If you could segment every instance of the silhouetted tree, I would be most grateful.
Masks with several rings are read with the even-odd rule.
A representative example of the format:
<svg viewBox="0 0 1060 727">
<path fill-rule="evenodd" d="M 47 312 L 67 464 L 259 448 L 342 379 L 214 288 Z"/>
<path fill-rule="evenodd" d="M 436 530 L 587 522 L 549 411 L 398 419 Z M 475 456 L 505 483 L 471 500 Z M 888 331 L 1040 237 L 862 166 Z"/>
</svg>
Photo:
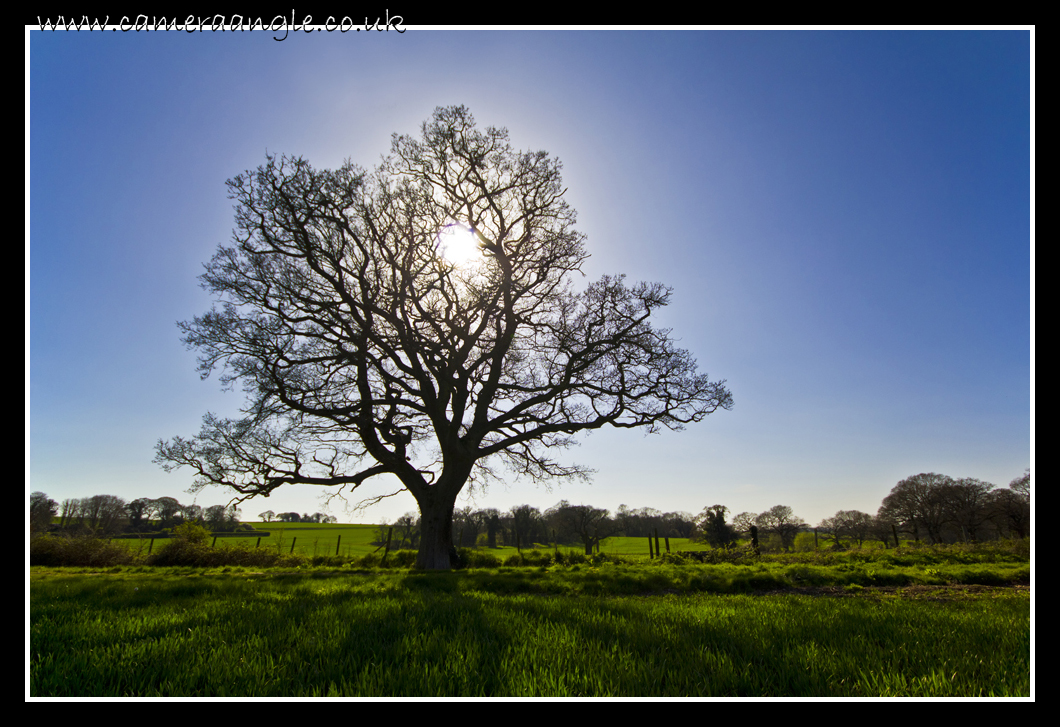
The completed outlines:
<svg viewBox="0 0 1060 727">
<path fill-rule="evenodd" d="M 239 508 L 233 505 L 226 506 L 222 505 L 216 505 L 205 508 L 204 512 L 205 526 L 212 531 L 217 532 L 229 532 L 234 531 L 239 524 L 238 520 L 240 513 Z"/>
<path fill-rule="evenodd" d="M 805 522 L 800 518 L 794 515 L 792 509 L 788 506 L 778 505 L 758 515 L 754 522 L 761 531 L 778 536 L 782 547 L 788 551 L 793 547 L 795 538 L 800 529 L 805 526 Z"/>
<path fill-rule="evenodd" d="M 951 521 L 956 529 L 960 529 L 960 540 L 978 541 L 988 526 L 994 503 L 992 492 L 994 485 L 974 478 L 962 478 L 954 481 L 947 489 L 945 493 Z"/>
<path fill-rule="evenodd" d="M 727 507 L 720 505 L 715 505 L 705 508 L 702 512 L 700 518 L 700 530 L 704 539 L 713 547 L 725 547 L 735 542 L 737 538 L 737 533 L 725 520 L 725 515 L 728 511 Z"/>
<path fill-rule="evenodd" d="M 497 547 L 497 536 L 500 531 L 502 526 L 500 512 L 494 508 L 479 510 L 479 517 L 485 527 L 487 536 L 487 546 L 491 548 Z"/>
<path fill-rule="evenodd" d="M 173 497 L 163 496 L 153 501 L 158 519 L 160 528 L 172 528 L 184 521 L 181 514 L 185 507 Z"/>
<path fill-rule="evenodd" d="M 119 532 L 123 525 L 123 521 L 127 519 L 126 502 L 121 497 L 110 495 L 96 495 L 89 498 L 84 498 L 82 505 L 87 521 L 87 525 L 94 531 L 101 534 L 108 534 Z"/>
<path fill-rule="evenodd" d="M 592 553 L 595 546 L 599 545 L 600 541 L 618 531 L 619 525 L 610 519 L 608 510 L 582 505 L 572 505 L 564 499 L 545 512 L 545 516 L 553 526 L 561 542 L 576 538 L 581 541 L 587 555 Z"/>
<path fill-rule="evenodd" d="M 336 170 L 316 170 L 302 159 L 268 157 L 266 165 L 228 181 L 238 224 L 232 245 L 220 248 L 201 279 L 205 288 L 220 298 L 223 306 L 182 325 L 185 343 L 198 348 L 203 376 L 221 366 L 224 384 L 242 383 L 249 398 L 243 419 L 223 420 L 208 413 L 198 437 L 158 443 L 156 460 L 165 467 L 189 466 L 197 473 L 196 486 L 222 485 L 250 497 L 290 483 L 356 487 L 376 475 L 393 475 L 417 501 L 421 515 L 420 568 L 449 569 L 455 500 L 467 483 L 489 481 L 494 460 L 533 480 L 588 476 L 586 467 L 558 463 L 554 453 L 573 444 L 577 433 L 602 427 L 679 429 L 733 403 L 729 389 L 697 372 L 694 358 L 650 320 L 670 300 L 671 289 L 656 283 L 627 286 L 621 277 L 605 277 L 577 292 L 572 285 L 587 256 L 583 235 L 574 229 L 575 213 L 565 201 L 559 162 L 543 152 L 515 153 L 503 129 L 478 130 L 467 108 L 439 108 L 422 129 L 422 139 L 394 135 L 390 156 L 370 175 L 349 163 Z M 440 234 L 459 227 L 474 235 L 479 255 L 465 264 L 446 258 Z"/>
<path fill-rule="evenodd" d="M 513 543 L 518 542 L 524 547 L 532 547 L 534 542 L 547 542 L 547 531 L 542 514 L 539 509 L 526 504 L 511 508 L 510 513 L 512 525 L 514 532 Z"/>
<path fill-rule="evenodd" d="M 57 502 L 51 499 L 43 492 L 36 491 L 31 493 L 30 500 L 30 526 L 31 532 L 42 532 L 47 530 L 50 526 L 53 518 L 57 512 L 59 507 Z"/>
<path fill-rule="evenodd" d="M 934 473 L 923 473 L 901 480 L 885 498 L 879 514 L 885 518 L 896 522 L 899 528 L 912 533 L 915 540 L 919 540 L 922 533 L 927 535 L 932 543 L 943 542 L 943 529 L 952 516 L 952 511 L 947 502 L 947 490 L 954 483 L 950 477 Z"/>
<path fill-rule="evenodd" d="M 126 511 L 128 516 L 130 528 L 134 531 L 142 530 L 148 527 L 150 518 L 155 509 L 155 501 L 149 498 L 138 498 L 126 504 Z"/>
<path fill-rule="evenodd" d="M 1030 477 L 1028 469 L 1022 476 L 1013 480 L 1006 489 L 999 489 L 992 492 L 991 518 L 999 532 L 1014 535 L 1020 538 L 1028 537 L 1030 533 Z"/>
<path fill-rule="evenodd" d="M 846 510 L 837 512 L 833 517 L 823 520 L 818 527 L 828 538 L 832 540 L 836 548 L 843 547 L 843 540 L 853 540 L 859 547 L 872 535 L 874 522 L 873 516 L 857 510 Z"/>
<path fill-rule="evenodd" d="M 755 522 L 758 516 L 756 513 L 744 511 L 734 517 L 732 525 L 734 530 L 741 535 L 749 535 L 751 526 L 755 525 Z"/>
</svg>

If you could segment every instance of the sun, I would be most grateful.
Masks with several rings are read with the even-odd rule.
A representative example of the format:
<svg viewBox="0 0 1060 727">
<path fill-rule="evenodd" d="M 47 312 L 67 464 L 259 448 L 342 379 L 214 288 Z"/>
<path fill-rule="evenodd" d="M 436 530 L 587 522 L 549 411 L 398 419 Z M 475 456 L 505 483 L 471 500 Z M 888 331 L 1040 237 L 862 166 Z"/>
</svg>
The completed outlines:
<svg viewBox="0 0 1060 727">
<path fill-rule="evenodd" d="M 461 223 L 453 222 L 445 226 L 438 235 L 438 248 L 443 257 L 451 263 L 458 266 L 464 265 L 479 257 L 481 253 L 476 235 L 470 228 Z"/>
</svg>

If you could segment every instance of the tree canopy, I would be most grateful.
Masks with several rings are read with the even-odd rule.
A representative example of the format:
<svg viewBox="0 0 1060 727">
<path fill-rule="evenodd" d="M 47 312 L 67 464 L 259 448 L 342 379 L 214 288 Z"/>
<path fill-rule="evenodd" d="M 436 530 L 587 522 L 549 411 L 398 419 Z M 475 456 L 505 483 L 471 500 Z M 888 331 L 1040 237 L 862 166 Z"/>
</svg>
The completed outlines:
<svg viewBox="0 0 1060 727">
<path fill-rule="evenodd" d="M 496 478 L 496 463 L 533 480 L 587 476 L 587 468 L 558 461 L 556 453 L 574 443 L 576 433 L 605 426 L 678 429 L 734 402 L 724 381 L 709 381 L 688 351 L 676 347 L 668 330 L 653 328 L 649 318 L 670 301 L 671 290 L 660 283 L 626 284 L 623 276 L 606 276 L 578 291 L 573 283 L 588 255 L 561 181 L 559 161 L 542 152 L 515 152 L 504 129 L 478 130 L 466 107 L 438 108 L 418 139 L 394 134 L 390 155 L 370 174 L 348 161 L 336 170 L 316 170 L 305 159 L 268 156 L 266 163 L 227 182 L 237 210 L 233 243 L 221 246 L 200 279 L 221 305 L 181 326 L 186 344 L 199 350 L 203 378 L 218 369 L 226 387 L 240 382 L 247 397 L 242 417 L 230 420 L 207 414 L 198 436 L 158 442 L 156 460 L 166 468 L 189 466 L 197 473 L 196 486 L 222 485 L 246 497 L 267 494 L 286 484 L 314 484 L 355 488 L 374 476 L 392 474 L 417 501 L 422 515 L 419 567 L 449 568 L 455 498 L 467 484 Z M 441 234 L 456 227 L 472 235 L 478 251 L 465 261 L 447 258 Z"/>
</svg>

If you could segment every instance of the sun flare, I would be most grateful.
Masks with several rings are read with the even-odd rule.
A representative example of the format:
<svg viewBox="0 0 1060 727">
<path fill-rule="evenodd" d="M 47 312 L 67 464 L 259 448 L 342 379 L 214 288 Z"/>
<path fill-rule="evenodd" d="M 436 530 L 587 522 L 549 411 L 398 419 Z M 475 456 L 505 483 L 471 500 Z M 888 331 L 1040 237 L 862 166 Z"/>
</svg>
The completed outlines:
<svg viewBox="0 0 1060 727">
<path fill-rule="evenodd" d="M 478 257 L 481 253 L 475 233 L 466 226 L 460 223 L 450 223 L 444 227 L 438 236 L 438 248 L 441 254 L 447 260 L 455 265 L 463 265 Z"/>
</svg>

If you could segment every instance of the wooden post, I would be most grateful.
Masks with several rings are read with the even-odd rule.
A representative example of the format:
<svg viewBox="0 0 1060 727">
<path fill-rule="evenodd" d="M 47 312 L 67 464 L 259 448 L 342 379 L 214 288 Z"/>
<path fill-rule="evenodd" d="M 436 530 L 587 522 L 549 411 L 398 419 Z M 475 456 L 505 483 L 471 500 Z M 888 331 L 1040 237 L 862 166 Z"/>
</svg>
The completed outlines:
<svg viewBox="0 0 1060 727">
<path fill-rule="evenodd" d="M 339 549 L 341 545 L 341 532 L 338 536 L 338 538 L 336 550 L 336 556 L 340 555 L 339 554 Z"/>
<path fill-rule="evenodd" d="M 668 537 L 669 536 L 665 536 L 665 540 L 666 552 L 669 553 L 671 552 Z"/>
<path fill-rule="evenodd" d="M 297 542 L 297 537 L 295 536 L 292 540 L 291 548 L 290 550 L 290 554 L 293 554 L 293 549 L 294 551 L 296 540 Z"/>
<path fill-rule="evenodd" d="M 217 536 L 215 535 L 212 542 L 211 547 L 215 547 L 217 538 Z"/>
<path fill-rule="evenodd" d="M 383 558 L 381 563 L 385 564 L 387 558 L 391 543 L 392 532 L 393 528 L 391 526 L 388 531 L 387 539 Z"/>
<path fill-rule="evenodd" d="M 255 548 L 257 548 L 256 549 L 260 547 L 261 537 L 259 536 L 257 540 Z"/>
<path fill-rule="evenodd" d="M 648 539 L 649 551 L 649 558 L 652 559 L 654 558 L 654 553 L 652 547 L 652 540 L 650 534 L 647 539 Z"/>
<path fill-rule="evenodd" d="M 149 546 L 148 553 L 150 556 L 153 546 L 154 538 L 152 536 L 149 541 Z"/>
<path fill-rule="evenodd" d="M 818 548 L 818 528 L 816 527 L 814 528 L 815 546 L 815 550 L 819 549 Z"/>
<path fill-rule="evenodd" d="M 654 528 L 655 543 L 655 553 L 661 557 L 661 553 L 657 528 Z"/>
</svg>

